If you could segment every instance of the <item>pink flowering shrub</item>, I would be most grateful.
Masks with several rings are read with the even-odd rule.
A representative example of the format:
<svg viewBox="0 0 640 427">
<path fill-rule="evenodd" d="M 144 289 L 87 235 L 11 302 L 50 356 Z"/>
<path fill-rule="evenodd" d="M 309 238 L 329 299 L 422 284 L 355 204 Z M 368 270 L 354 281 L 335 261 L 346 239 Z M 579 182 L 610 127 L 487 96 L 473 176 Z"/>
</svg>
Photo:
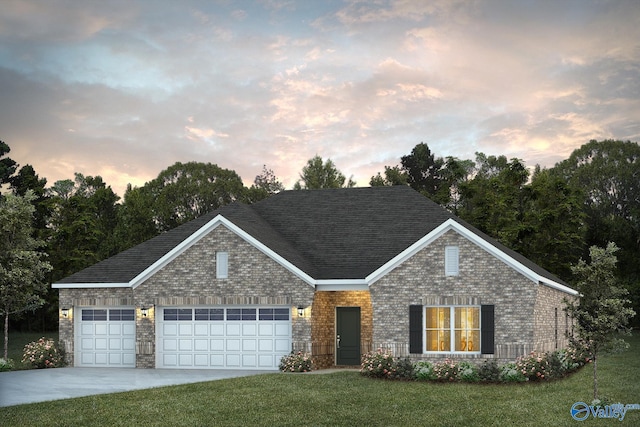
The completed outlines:
<svg viewBox="0 0 640 427">
<path fill-rule="evenodd" d="M 292 351 L 290 354 L 282 357 L 280 363 L 279 367 L 280 371 L 285 372 L 308 372 L 312 371 L 314 367 L 312 359 L 310 354 L 300 351 L 296 352 Z"/>
<path fill-rule="evenodd" d="M 378 348 L 377 351 L 364 354 L 361 358 L 361 366 L 360 373 L 364 376 L 376 378 L 391 378 L 395 376 L 395 365 L 394 358 L 391 352 L 385 349 Z"/>
<path fill-rule="evenodd" d="M 433 365 L 432 370 L 434 377 L 435 381 L 452 382 L 459 380 L 460 365 L 456 363 L 449 359 L 445 359 L 445 361 L 436 363 Z"/>
<path fill-rule="evenodd" d="M 53 368 L 65 366 L 64 355 L 64 351 L 56 346 L 55 342 L 51 339 L 42 337 L 37 341 L 25 345 L 23 354 L 22 363 L 30 366 L 34 368 Z"/>
<path fill-rule="evenodd" d="M 542 353 L 533 351 L 527 355 L 522 356 L 516 359 L 516 368 L 526 377 L 531 381 L 537 381 L 548 380 L 553 376 L 549 362 L 549 357 L 548 353 Z"/>
</svg>

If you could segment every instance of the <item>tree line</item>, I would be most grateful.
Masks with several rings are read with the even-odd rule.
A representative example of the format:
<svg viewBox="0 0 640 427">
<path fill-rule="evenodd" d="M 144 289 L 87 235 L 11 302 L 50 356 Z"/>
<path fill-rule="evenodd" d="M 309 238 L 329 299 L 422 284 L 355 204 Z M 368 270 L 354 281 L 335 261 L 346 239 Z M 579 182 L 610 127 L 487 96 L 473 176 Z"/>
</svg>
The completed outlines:
<svg viewBox="0 0 640 427">
<path fill-rule="evenodd" d="M 387 166 L 369 180 L 371 186 L 408 185 L 484 232 L 567 281 L 572 282 L 571 266 L 587 255 L 591 246 L 607 247 L 608 242 L 615 242 L 619 248 L 618 277 L 630 292 L 636 312 L 640 303 L 640 148 L 636 142 L 605 140 L 589 142 L 573 152 L 569 158 L 548 169 L 537 166 L 531 171 L 521 159 L 477 153 L 474 160 L 435 156 L 425 143 L 418 144 L 395 165 Z M 284 185 L 266 165 L 250 187 L 246 187 L 237 173 L 214 164 L 201 162 L 175 163 L 141 187 L 128 186 L 122 199 L 98 176 L 85 176 L 77 172 L 73 179 L 60 180 L 47 187 L 47 179 L 39 177 L 31 164 L 20 167 L 9 156 L 10 146 L 0 141 L 0 187 L 19 197 L 27 197 L 33 208 L 31 229 L 33 239 L 42 243 L 40 248 L 53 268 L 46 273 L 46 282 L 52 283 L 104 259 L 208 212 L 235 201 L 253 203 L 284 190 Z M 331 161 L 315 156 L 307 162 L 293 188 L 297 190 L 356 186 Z M 57 293 L 49 288 L 43 296 L 46 302 L 40 310 L 13 323 L 13 328 L 25 330 L 57 329 Z"/>
</svg>

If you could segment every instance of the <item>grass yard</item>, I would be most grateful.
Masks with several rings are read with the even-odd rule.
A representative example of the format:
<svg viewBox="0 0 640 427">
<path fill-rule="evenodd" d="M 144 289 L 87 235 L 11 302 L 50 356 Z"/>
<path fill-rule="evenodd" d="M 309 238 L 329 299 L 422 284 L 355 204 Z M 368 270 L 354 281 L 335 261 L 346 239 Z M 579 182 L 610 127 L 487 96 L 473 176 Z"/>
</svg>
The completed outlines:
<svg viewBox="0 0 640 427">
<path fill-rule="evenodd" d="M 352 371 L 320 375 L 278 373 L 242 378 L 42 403 L 0 408 L 0 422 L 3 426 L 132 425 L 175 425 L 196 426 L 213 425 L 236 426 L 256 425 L 273 426 L 335 426 L 340 425 L 363 426 L 474 426 L 507 425 L 530 426 L 552 425 L 557 426 L 582 424 L 570 417 L 570 407 L 577 401 L 592 402 L 592 364 L 582 370 L 563 380 L 546 383 L 532 383 L 492 385 L 401 382 L 367 379 Z M 599 365 L 600 393 L 612 401 L 624 403 L 640 403 L 640 334 L 636 333 L 629 341 L 633 347 L 624 353 L 601 358 Z M 623 421 L 588 418 L 583 425 L 640 425 L 640 411 L 628 411 Z"/>
</svg>

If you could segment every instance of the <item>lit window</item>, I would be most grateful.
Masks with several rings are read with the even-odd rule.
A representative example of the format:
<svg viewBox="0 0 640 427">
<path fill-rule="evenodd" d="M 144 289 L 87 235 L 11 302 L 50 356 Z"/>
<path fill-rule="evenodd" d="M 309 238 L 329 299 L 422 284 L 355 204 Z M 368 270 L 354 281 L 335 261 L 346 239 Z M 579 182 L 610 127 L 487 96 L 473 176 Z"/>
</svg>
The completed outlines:
<svg viewBox="0 0 640 427">
<path fill-rule="evenodd" d="M 426 350 L 436 352 L 480 352 L 480 307 L 426 307 Z"/>
<path fill-rule="evenodd" d="M 216 275 L 218 279 L 224 279 L 228 278 L 228 252 L 216 252 Z"/>
<path fill-rule="evenodd" d="M 457 276 L 459 273 L 459 248 L 456 246 L 447 246 L 445 249 L 445 272 L 446 276 Z"/>
</svg>

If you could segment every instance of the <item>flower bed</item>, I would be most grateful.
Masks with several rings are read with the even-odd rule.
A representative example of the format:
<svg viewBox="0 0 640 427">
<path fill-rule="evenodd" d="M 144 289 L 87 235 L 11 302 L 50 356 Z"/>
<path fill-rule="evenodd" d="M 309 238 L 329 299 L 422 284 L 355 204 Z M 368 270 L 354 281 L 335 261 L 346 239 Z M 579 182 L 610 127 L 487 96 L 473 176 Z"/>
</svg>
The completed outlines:
<svg viewBox="0 0 640 427">
<path fill-rule="evenodd" d="M 395 358 L 390 350 L 380 349 L 363 355 L 360 372 L 364 376 L 375 378 L 398 379 L 409 379 L 421 381 L 460 382 L 481 382 L 502 383 L 533 381 L 543 381 L 561 378 L 585 365 L 589 362 L 588 349 L 582 348 L 572 343 L 569 349 L 565 349 L 552 352 L 532 352 L 504 365 L 498 365 L 495 360 L 486 360 L 479 366 L 465 360 L 457 361 L 450 359 L 433 363 L 426 361 L 422 361 L 412 364 L 408 358 Z"/>
</svg>

